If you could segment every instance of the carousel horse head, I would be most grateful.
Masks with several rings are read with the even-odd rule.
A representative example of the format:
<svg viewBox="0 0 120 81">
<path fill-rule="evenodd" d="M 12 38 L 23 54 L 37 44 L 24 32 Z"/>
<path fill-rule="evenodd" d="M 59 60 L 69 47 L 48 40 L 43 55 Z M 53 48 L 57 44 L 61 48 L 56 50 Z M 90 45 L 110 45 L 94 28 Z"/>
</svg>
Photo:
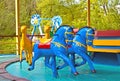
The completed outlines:
<svg viewBox="0 0 120 81">
<path fill-rule="evenodd" d="M 56 36 L 60 38 L 57 40 L 62 41 L 63 38 L 64 42 L 66 42 L 67 45 L 71 45 L 72 44 L 72 41 L 74 37 L 73 28 L 67 25 L 63 25 L 58 28 L 55 34 L 53 35 Z M 53 37 L 54 38 L 54 37 Z M 59 39 L 60 39 L 60 40 Z"/>
<path fill-rule="evenodd" d="M 51 29 L 51 27 L 46 25 L 45 27 L 44 25 L 44 33 L 49 33 Z"/>
<path fill-rule="evenodd" d="M 21 27 L 21 32 L 23 33 L 27 31 L 27 27 L 28 26 L 24 25 L 22 26 Z"/>
<path fill-rule="evenodd" d="M 86 26 L 82 28 L 77 32 L 77 36 L 78 34 L 81 38 L 81 40 L 84 40 L 80 43 L 85 42 L 86 45 L 92 45 L 92 41 L 94 38 L 94 29 L 90 27 Z"/>
</svg>

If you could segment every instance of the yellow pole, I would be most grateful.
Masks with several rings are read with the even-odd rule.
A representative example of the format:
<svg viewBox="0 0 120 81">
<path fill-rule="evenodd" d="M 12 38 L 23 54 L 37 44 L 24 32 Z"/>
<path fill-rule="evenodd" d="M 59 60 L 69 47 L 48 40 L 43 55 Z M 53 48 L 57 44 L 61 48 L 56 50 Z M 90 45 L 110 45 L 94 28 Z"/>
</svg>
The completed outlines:
<svg viewBox="0 0 120 81">
<path fill-rule="evenodd" d="M 15 0 L 15 14 L 16 18 L 15 16 L 16 20 L 16 34 L 17 38 L 16 36 L 16 41 L 18 44 L 16 46 L 17 50 L 18 48 L 17 54 L 20 54 L 20 24 L 19 11 L 19 0 Z"/>
<path fill-rule="evenodd" d="M 88 0 L 88 4 L 87 8 L 88 6 L 87 13 L 87 26 L 90 27 L 90 0 Z"/>
</svg>

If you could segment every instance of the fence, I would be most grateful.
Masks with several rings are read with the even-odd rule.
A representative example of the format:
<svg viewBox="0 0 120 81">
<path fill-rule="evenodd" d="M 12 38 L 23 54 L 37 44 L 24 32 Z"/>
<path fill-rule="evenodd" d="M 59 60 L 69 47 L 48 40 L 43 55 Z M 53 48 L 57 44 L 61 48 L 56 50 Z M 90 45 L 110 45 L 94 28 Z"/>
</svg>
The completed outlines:
<svg viewBox="0 0 120 81">
<path fill-rule="evenodd" d="M 19 48 L 21 47 L 17 47 L 18 43 L 17 41 L 16 43 L 16 39 L 18 36 L 17 35 L 13 35 L 1 36 L 0 34 L 0 54 L 17 54 L 18 52 L 18 48 Z M 41 37 L 45 35 L 33 35 L 35 36 L 40 38 Z M 32 35 L 28 35 L 28 37 L 30 36 Z M 20 35 L 20 37 L 21 37 L 21 36 Z"/>
</svg>

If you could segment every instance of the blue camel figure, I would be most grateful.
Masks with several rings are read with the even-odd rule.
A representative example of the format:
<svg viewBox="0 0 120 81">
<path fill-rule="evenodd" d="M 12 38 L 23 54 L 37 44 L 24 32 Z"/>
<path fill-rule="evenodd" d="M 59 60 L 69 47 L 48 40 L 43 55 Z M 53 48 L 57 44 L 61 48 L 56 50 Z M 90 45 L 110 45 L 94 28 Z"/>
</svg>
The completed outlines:
<svg viewBox="0 0 120 81">
<path fill-rule="evenodd" d="M 73 28 L 67 25 L 62 25 L 64 26 L 60 26 L 57 30 L 53 37 L 52 36 L 52 40 L 50 44 L 50 48 L 49 49 L 45 49 L 44 47 L 44 49 L 40 48 L 38 48 L 39 44 L 38 43 L 34 44 L 33 49 L 34 55 L 32 59 L 32 63 L 28 69 L 29 71 L 30 69 L 30 71 L 34 69 L 35 65 L 35 61 L 41 57 L 45 57 L 46 59 L 50 57 L 54 58 L 52 60 L 52 64 L 48 64 L 47 63 L 49 63 L 49 59 L 48 62 L 46 62 L 46 66 L 47 66 L 52 69 L 53 73 L 53 76 L 56 77 L 58 76 L 58 72 L 56 68 L 56 60 L 55 58 L 56 56 L 62 58 L 65 62 L 66 63 L 71 67 L 71 70 L 74 75 L 78 75 L 78 71 L 77 73 L 76 69 L 71 61 L 67 56 L 67 46 L 72 44 L 71 40 L 73 40 Z M 66 41 L 67 39 L 67 43 Z"/>
<path fill-rule="evenodd" d="M 82 28 L 78 30 L 78 31 L 74 37 L 73 39 L 73 43 L 72 43 L 71 47 L 68 48 L 68 57 L 71 53 L 71 60 L 76 67 L 79 66 L 86 64 L 87 61 L 90 68 L 91 72 L 95 73 L 96 71 L 93 65 L 93 63 L 90 57 L 87 53 L 87 45 L 92 45 L 92 41 L 94 38 L 94 29 L 90 27 L 85 26 L 85 27 Z M 77 54 L 82 57 L 83 61 L 80 63 L 76 64 L 75 61 L 75 54 Z M 61 69 L 65 67 L 66 66 L 68 65 L 66 63 L 61 66 L 58 66 L 57 69 Z"/>
</svg>

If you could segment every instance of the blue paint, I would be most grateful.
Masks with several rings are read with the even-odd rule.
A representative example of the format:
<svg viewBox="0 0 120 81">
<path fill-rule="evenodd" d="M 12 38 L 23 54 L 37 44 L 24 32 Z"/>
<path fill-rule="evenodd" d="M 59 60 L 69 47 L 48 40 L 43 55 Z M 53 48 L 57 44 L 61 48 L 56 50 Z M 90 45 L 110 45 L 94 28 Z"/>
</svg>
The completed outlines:
<svg viewBox="0 0 120 81">
<path fill-rule="evenodd" d="M 62 58 L 71 68 L 73 74 L 77 75 L 78 74 L 75 67 L 74 66 L 70 60 L 66 55 L 67 55 L 67 45 L 71 45 L 72 44 L 71 41 L 70 41 L 66 43 L 66 40 L 72 40 L 73 38 L 73 33 L 72 35 L 73 31 L 73 27 L 72 29 L 71 27 L 67 25 L 62 25 L 64 26 L 60 26 L 57 30 L 54 36 L 53 36 L 50 49 L 40 49 L 38 48 L 38 44 L 36 44 L 33 46 L 33 50 L 34 54 L 32 61 L 32 65 L 28 68 L 30 71 L 34 69 L 35 65 L 35 61 L 41 57 L 47 57 L 49 59 L 50 55 L 53 59 L 52 65 L 51 62 L 49 65 L 49 60 L 46 61 L 47 62 L 46 65 L 47 66 L 52 69 L 53 73 L 53 76 L 56 77 L 58 76 L 58 71 L 57 73 L 56 65 L 55 56 Z"/>
<path fill-rule="evenodd" d="M 73 42 L 71 47 L 69 48 L 68 49 L 68 54 L 71 54 L 71 59 L 74 65 L 76 66 L 80 66 L 86 64 L 87 61 L 90 67 L 90 70 L 93 72 L 95 72 L 95 67 L 94 69 L 93 63 L 91 59 L 87 53 L 87 49 L 86 46 L 88 45 L 92 45 L 92 40 L 94 39 L 94 35 L 92 34 L 94 34 L 94 30 L 92 28 L 88 27 L 84 27 L 80 29 L 78 30 L 80 31 L 78 31 L 73 39 Z M 82 57 L 83 61 L 77 64 L 75 62 L 75 54 L 76 54 Z M 65 67 L 66 66 L 68 65 L 66 64 L 65 64 L 61 66 L 58 66 L 58 69 L 61 69 Z"/>
</svg>

